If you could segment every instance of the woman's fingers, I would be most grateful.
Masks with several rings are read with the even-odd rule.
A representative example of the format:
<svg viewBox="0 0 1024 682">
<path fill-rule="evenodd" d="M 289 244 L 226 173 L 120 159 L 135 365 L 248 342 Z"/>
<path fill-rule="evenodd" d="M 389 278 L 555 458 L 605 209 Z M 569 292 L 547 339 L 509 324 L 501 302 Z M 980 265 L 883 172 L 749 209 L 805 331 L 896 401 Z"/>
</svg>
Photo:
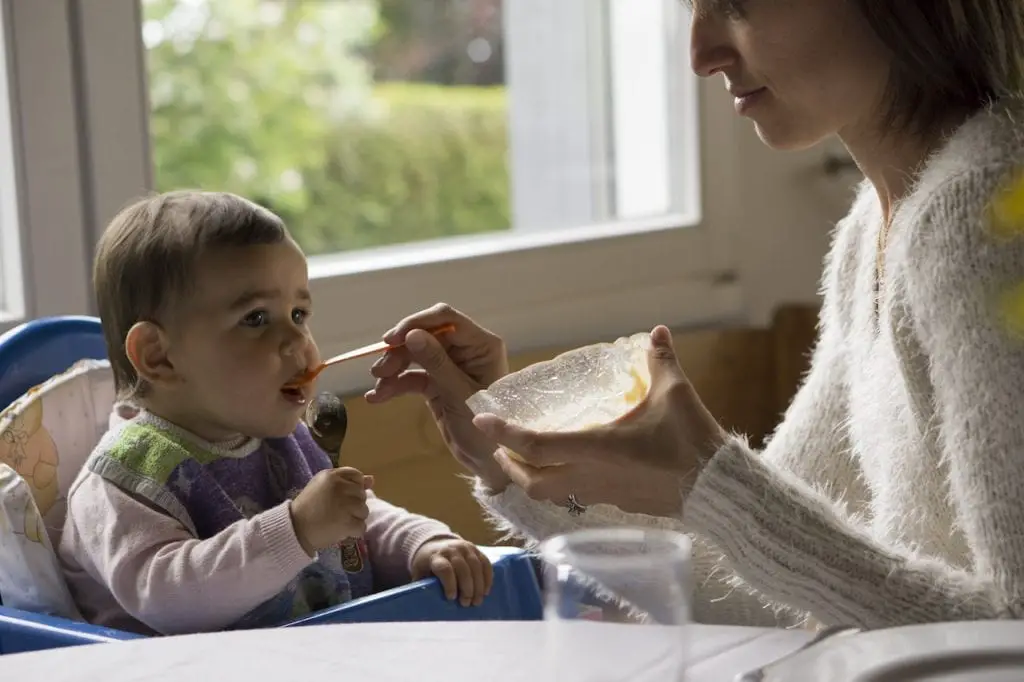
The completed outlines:
<svg viewBox="0 0 1024 682">
<path fill-rule="evenodd" d="M 453 402 L 463 402 L 479 388 L 473 380 L 455 363 L 442 343 L 433 334 L 420 330 L 413 330 L 407 336 L 406 350 L 412 362 L 420 366 L 430 376 L 440 395 Z"/>
<path fill-rule="evenodd" d="M 409 332 L 415 329 L 433 329 L 448 324 L 454 324 L 456 329 L 445 334 L 457 340 L 459 336 L 472 335 L 481 329 L 462 313 L 445 303 L 439 303 L 426 309 L 405 317 L 383 335 L 383 340 L 392 344 L 404 343 Z"/>
<path fill-rule="evenodd" d="M 622 424 L 602 425 L 580 431 L 560 432 L 538 432 L 507 423 L 493 414 L 482 414 L 474 417 L 473 424 L 487 436 L 533 467 L 550 467 L 573 463 L 592 458 L 623 455 L 630 445 L 631 426 Z"/>
<path fill-rule="evenodd" d="M 564 504 L 572 490 L 572 482 L 579 483 L 579 470 L 569 466 L 557 466 L 538 468 L 514 459 L 506 453 L 499 451 L 494 456 L 498 464 L 513 483 L 523 489 L 529 497 L 538 500 L 550 500 L 558 504 Z"/>
<path fill-rule="evenodd" d="M 371 375 L 377 378 L 387 378 L 396 376 L 406 370 L 411 365 L 411 360 L 408 353 L 404 347 L 397 347 L 388 351 L 377 360 L 370 368 Z"/>
<path fill-rule="evenodd" d="M 366 401 L 373 403 L 382 403 L 400 396 L 411 394 L 421 395 L 429 398 L 433 396 L 434 389 L 430 375 L 425 370 L 408 370 L 396 376 L 378 379 L 374 387 L 365 394 Z"/>
</svg>

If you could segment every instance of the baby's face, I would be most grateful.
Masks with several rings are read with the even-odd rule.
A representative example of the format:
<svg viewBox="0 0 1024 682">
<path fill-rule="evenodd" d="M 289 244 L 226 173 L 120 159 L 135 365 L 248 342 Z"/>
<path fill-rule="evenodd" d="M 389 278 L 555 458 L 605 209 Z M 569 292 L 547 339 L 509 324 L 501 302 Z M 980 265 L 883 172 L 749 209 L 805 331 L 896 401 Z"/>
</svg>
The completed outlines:
<svg viewBox="0 0 1024 682">
<path fill-rule="evenodd" d="M 287 436 L 295 429 L 313 392 L 312 385 L 300 390 L 285 390 L 284 385 L 320 362 L 319 352 L 307 325 L 311 310 L 306 259 L 295 244 L 288 242 L 272 245 L 220 249 L 203 256 L 197 265 L 193 292 L 180 308 L 172 328 L 166 330 L 170 341 L 168 357 L 179 379 L 172 397 L 177 412 L 186 416 L 190 423 L 181 425 L 208 439 L 219 440 L 240 434 L 260 438 Z"/>
</svg>

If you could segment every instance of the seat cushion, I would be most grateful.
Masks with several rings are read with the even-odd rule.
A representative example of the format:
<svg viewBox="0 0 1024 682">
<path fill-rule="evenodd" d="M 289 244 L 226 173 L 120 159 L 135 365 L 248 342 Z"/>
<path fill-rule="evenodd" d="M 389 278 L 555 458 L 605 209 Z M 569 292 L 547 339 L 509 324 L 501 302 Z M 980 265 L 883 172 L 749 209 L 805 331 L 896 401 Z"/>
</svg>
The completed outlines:
<svg viewBox="0 0 1024 682">
<path fill-rule="evenodd" d="M 80 619 L 46 530 L 43 519 L 35 503 L 32 490 L 28 483 L 9 466 L 0 463 L 0 597 L 4 605 L 32 612 Z"/>
<path fill-rule="evenodd" d="M 108 361 L 82 360 L 61 374 L 30 390 L 0 413 L 0 462 L 8 465 L 26 481 L 50 535 L 51 541 L 56 547 L 66 512 L 66 492 L 93 449 L 107 429 L 115 397 L 113 376 Z"/>
</svg>

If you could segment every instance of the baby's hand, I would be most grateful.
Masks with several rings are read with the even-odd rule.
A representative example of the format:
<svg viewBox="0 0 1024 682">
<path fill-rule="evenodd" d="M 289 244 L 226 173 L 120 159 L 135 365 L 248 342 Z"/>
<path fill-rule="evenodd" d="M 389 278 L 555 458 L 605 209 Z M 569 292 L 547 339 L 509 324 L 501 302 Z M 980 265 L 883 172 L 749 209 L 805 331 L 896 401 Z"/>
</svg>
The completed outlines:
<svg viewBox="0 0 1024 682">
<path fill-rule="evenodd" d="M 291 503 L 291 516 L 296 535 L 303 549 L 311 555 L 317 551 L 334 545 L 348 538 L 363 536 L 366 529 L 366 520 L 369 514 L 366 490 L 373 485 L 373 479 L 350 467 L 320 471 Z"/>
<path fill-rule="evenodd" d="M 429 541 L 421 546 L 414 556 L 412 563 L 412 576 L 414 580 L 422 578 L 432 574 L 440 579 L 447 599 L 453 600 L 458 596 L 462 606 L 479 606 L 491 590 L 493 581 L 493 568 L 488 558 L 473 544 L 462 539 L 452 538 L 445 538 Z"/>
</svg>

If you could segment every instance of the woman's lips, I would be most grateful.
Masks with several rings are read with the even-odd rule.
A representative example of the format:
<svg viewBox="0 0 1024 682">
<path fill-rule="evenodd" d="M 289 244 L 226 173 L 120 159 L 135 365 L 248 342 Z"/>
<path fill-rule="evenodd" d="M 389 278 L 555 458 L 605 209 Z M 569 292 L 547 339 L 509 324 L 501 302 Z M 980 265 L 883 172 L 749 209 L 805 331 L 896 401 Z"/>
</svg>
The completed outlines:
<svg viewBox="0 0 1024 682">
<path fill-rule="evenodd" d="M 734 94 L 734 106 L 738 114 L 743 115 L 759 104 L 767 94 L 767 88 L 761 88 L 754 90 L 749 90 L 738 94 Z"/>
</svg>

